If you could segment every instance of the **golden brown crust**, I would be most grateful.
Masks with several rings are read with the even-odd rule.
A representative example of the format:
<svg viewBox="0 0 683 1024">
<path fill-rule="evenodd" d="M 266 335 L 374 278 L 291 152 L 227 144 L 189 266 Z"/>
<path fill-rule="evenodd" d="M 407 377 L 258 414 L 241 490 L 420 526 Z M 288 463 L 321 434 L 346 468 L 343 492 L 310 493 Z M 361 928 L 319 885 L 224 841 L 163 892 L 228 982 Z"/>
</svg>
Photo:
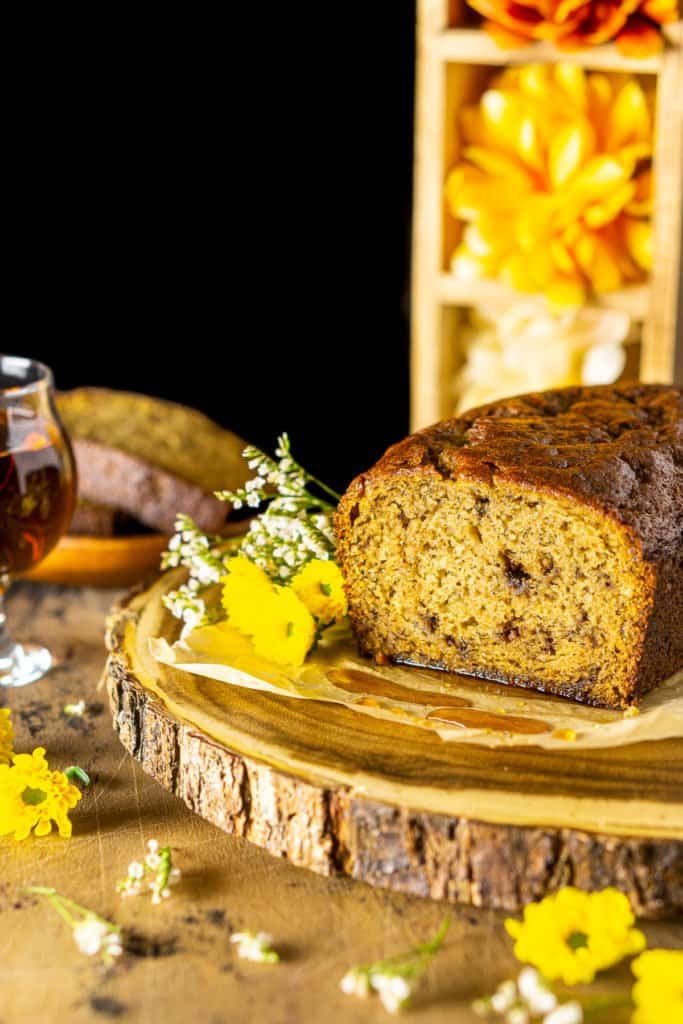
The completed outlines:
<svg viewBox="0 0 683 1024">
<path fill-rule="evenodd" d="M 602 387 L 572 388 L 530 394 L 492 403 L 422 430 L 391 447 L 372 469 L 358 478 L 353 484 L 409 471 L 435 471 L 443 476 L 509 480 L 543 490 L 562 492 L 602 510 L 629 527 L 640 542 L 645 559 L 653 562 L 668 554 L 673 555 L 683 543 L 683 391 L 675 386 L 627 384 Z"/>
</svg>

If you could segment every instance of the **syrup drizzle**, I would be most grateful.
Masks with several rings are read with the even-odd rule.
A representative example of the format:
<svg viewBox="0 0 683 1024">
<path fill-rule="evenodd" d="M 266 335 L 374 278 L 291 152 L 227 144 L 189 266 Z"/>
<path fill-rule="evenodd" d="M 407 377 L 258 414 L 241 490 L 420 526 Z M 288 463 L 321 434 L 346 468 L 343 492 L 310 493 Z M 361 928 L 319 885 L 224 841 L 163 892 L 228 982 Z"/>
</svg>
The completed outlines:
<svg viewBox="0 0 683 1024">
<path fill-rule="evenodd" d="M 528 735 L 550 732 L 552 728 L 549 724 L 539 719 L 484 711 L 472 706 L 470 702 L 462 698 L 438 692 L 415 689 L 391 681 L 382 676 L 355 669 L 332 669 L 327 672 L 327 679 L 342 690 L 364 695 L 358 703 L 364 703 L 368 706 L 378 706 L 375 697 L 434 708 L 426 716 L 429 721 L 442 722 L 458 727 Z"/>
</svg>

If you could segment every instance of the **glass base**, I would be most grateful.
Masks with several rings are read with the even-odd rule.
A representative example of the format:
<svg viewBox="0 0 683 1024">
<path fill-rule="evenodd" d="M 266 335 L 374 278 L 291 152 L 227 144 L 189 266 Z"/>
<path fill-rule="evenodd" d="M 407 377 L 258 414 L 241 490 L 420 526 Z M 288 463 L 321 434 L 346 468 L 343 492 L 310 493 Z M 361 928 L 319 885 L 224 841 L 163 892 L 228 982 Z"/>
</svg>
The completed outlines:
<svg viewBox="0 0 683 1024">
<path fill-rule="evenodd" d="M 52 656 L 47 648 L 34 644 L 14 644 L 7 653 L 0 654 L 0 687 L 20 687 L 36 681 L 43 677 L 52 666 Z"/>
</svg>

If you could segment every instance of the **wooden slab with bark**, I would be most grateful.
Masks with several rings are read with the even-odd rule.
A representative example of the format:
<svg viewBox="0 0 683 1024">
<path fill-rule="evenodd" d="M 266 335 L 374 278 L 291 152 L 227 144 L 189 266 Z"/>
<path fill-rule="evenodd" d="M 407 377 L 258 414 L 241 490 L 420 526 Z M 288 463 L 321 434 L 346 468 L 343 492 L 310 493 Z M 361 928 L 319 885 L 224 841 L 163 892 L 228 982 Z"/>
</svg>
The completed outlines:
<svg viewBox="0 0 683 1024">
<path fill-rule="evenodd" d="M 418 729 L 359 715 L 333 704 L 284 698 L 228 685 L 161 665 L 147 652 L 150 636 L 176 640 L 180 626 L 163 607 L 162 597 L 173 581 L 163 578 L 119 604 L 109 621 L 107 679 L 115 727 L 124 746 L 154 778 L 197 813 L 230 834 L 244 837 L 276 856 L 328 876 L 342 874 L 381 887 L 437 899 L 512 910 L 570 883 L 591 890 L 613 884 L 626 893 L 638 915 L 652 917 L 683 912 L 683 745 L 675 739 L 608 750 L 553 752 L 532 748 L 488 748 L 444 742 Z"/>
</svg>

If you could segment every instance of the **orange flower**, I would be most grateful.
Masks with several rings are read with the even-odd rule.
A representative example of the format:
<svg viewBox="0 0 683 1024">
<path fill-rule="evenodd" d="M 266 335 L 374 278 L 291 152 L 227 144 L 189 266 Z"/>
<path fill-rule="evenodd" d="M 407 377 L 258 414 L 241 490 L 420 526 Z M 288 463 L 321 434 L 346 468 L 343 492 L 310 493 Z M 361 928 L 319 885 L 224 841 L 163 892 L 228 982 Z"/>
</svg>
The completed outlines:
<svg viewBox="0 0 683 1024">
<path fill-rule="evenodd" d="M 678 0 L 525 0 L 519 3 L 508 0 L 468 0 L 469 4 L 486 18 L 485 27 L 502 47 L 518 47 L 532 40 L 547 40 L 564 49 L 574 49 L 601 44 L 614 39 L 621 53 L 632 56 L 647 56 L 661 49 L 663 42 L 660 26 L 676 20 L 678 16 Z"/>
<path fill-rule="evenodd" d="M 476 107 L 464 109 L 462 120 L 462 161 L 452 171 L 446 183 L 446 196 L 452 215 L 466 224 L 452 260 L 452 271 L 461 278 L 496 277 L 520 291 L 544 293 L 555 306 L 581 305 L 588 292 L 605 293 L 641 279 L 651 266 L 651 168 L 653 125 L 652 99 L 635 77 L 587 73 L 575 64 L 529 64 L 504 70 L 485 91 Z"/>
</svg>

